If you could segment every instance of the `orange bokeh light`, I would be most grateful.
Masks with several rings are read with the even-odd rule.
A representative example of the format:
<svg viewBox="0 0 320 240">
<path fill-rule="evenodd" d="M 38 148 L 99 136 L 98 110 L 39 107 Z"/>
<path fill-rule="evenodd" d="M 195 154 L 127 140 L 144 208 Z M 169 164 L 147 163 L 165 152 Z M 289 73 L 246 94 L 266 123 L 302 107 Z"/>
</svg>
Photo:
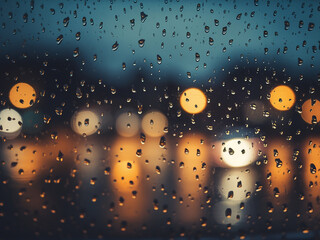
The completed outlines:
<svg viewBox="0 0 320 240">
<path fill-rule="evenodd" d="M 11 89 L 9 93 L 9 99 L 10 101 L 15 107 L 23 109 L 31 107 L 35 102 L 36 98 L 36 93 L 34 88 L 30 85 L 26 83 L 22 83 L 22 82 L 14 85 Z"/>
<path fill-rule="evenodd" d="M 39 176 L 39 173 L 41 169 L 41 163 L 43 159 L 41 155 L 43 149 L 40 145 L 36 144 L 29 143 L 18 141 L 13 144 L 9 143 L 4 146 L 2 150 L 4 159 L 8 159 L 7 165 L 8 171 L 12 180 L 19 182 L 27 182 L 34 179 Z"/>
<path fill-rule="evenodd" d="M 129 193 L 137 189 L 140 182 L 141 175 L 140 166 L 138 163 L 138 159 L 137 152 L 139 149 L 139 138 L 127 138 L 119 137 L 114 143 L 111 148 L 112 159 L 111 168 L 111 175 L 114 187 L 114 189 L 120 192 Z"/>
<path fill-rule="evenodd" d="M 266 175 L 268 184 L 267 189 L 273 196 L 278 197 L 283 197 L 289 194 L 292 188 L 293 182 L 293 176 L 292 169 L 293 171 L 292 160 L 293 149 L 289 143 L 284 140 L 278 139 L 271 139 L 268 144 L 267 149 L 266 155 L 267 155 L 268 162 L 264 170 Z"/>
<path fill-rule="evenodd" d="M 318 186 L 320 183 L 318 180 L 319 175 L 317 170 L 320 166 L 318 163 L 319 162 L 320 154 L 320 138 L 318 137 L 310 137 L 312 138 L 307 138 L 302 145 L 302 148 L 301 148 L 303 156 L 303 177 L 305 185 L 304 187 L 305 189 L 317 194 L 318 196 L 319 188 Z M 313 170 L 312 164 L 315 168 Z"/>
<path fill-rule="evenodd" d="M 207 100 L 206 96 L 200 89 L 194 88 L 190 88 L 188 89 L 187 89 L 181 94 L 180 99 L 180 104 L 183 110 L 191 114 L 197 114 L 201 112 L 206 108 L 207 104 Z"/>
<path fill-rule="evenodd" d="M 316 123 L 320 121 L 320 102 L 319 100 L 315 100 L 313 101 L 310 99 L 309 99 L 305 101 L 302 106 L 302 111 L 301 116 L 304 121 L 310 124 L 314 123 L 313 122 L 313 117 L 315 117 Z"/>
<path fill-rule="evenodd" d="M 271 91 L 270 96 L 270 102 L 272 106 L 276 109 L 280 111 L 286 111 L 290 109 L 291 109 L 295 102 L 295 98 L 296 99 L 294 91 L 289 87 L 284 85 L 281 85 L 276 87 Z"/>
</svg>

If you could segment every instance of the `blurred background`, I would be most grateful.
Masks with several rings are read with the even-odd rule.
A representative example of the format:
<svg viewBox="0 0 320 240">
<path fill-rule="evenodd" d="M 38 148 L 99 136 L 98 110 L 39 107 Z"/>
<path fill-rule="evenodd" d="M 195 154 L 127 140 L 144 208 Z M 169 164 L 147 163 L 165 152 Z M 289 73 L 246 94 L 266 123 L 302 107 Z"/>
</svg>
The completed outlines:
<svg viewBox="0 0 320 240">
<path fill-rule="evenodd" d="M 320 149 L 319 121 L 320 113 L 319 1 L 136 1 L 52 1 L 46 0 L 10 1 L 2 0 L 0 8 L 0 87 L 0 239 L 60 239 L 153 238 L 272 239 L 319 239 L 320 202 L 318 180 Z"/>
</svg>

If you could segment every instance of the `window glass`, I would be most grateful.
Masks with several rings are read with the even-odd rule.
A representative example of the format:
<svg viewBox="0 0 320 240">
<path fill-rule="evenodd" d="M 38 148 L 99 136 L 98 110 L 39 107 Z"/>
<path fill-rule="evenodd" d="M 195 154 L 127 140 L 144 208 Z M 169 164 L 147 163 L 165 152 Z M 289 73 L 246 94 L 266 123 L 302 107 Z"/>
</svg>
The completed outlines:
<svg viewBox="0 0 320 240">
<path fill-rule="evenodd" d="M 130 0 L 91 1 L 2 0 L 0 8 L 0 164 L 0 239 L 65 239 L 158 238 L 269 239 L 319 239 L 320 202 L 318 180 L 320 148 L 319 122 L 320 118 L 320 70 L 319 41 L 320 5 L 318 1 L 166 0 L 162 1 Z"/>
</svg>

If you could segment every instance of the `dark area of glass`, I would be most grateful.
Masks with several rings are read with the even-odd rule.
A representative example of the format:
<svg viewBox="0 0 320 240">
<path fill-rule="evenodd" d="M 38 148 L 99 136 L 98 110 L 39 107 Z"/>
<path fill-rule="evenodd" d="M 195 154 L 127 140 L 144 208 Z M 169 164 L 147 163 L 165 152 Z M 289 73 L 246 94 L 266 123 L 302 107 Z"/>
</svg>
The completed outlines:
<svg viewBox="0 0 320 240">
<path fill-rule="evenodd" d="M 314 1 L 137 1 L 58 1 L 40 0 L 20 1 L 2 0 L 0 7 L 0 141 L 0 239 L 109 239 L 118 238 L 285 239 L 319 239 L 320 202 L 318 181 L 320 149 L 319 123 L 320 119 L 320 62 L 319 51 L 320 1 Z"/>
</svg>

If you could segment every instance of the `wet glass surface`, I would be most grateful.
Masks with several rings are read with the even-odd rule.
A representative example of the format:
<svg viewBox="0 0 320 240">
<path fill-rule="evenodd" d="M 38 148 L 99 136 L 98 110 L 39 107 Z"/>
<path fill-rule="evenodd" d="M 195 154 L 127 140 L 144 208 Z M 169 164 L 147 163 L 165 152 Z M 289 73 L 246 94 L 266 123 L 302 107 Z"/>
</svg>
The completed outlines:
<svg viewBox="0 0 320 240">
<path fill-rule="evenodd" d="M 320 119 L 320 64 L 319 49 L 320 3 L 316 1 L 119 1 L 2 1 L 0 8 L 1 29 L 0 34 L 0 150 L 0 239 L 62 239 L 159 238 L 266 239 L 315 239 L 319 238 L 320 202 L 318 180 L 320 149 L 319 123 Z"/>
</svg>

